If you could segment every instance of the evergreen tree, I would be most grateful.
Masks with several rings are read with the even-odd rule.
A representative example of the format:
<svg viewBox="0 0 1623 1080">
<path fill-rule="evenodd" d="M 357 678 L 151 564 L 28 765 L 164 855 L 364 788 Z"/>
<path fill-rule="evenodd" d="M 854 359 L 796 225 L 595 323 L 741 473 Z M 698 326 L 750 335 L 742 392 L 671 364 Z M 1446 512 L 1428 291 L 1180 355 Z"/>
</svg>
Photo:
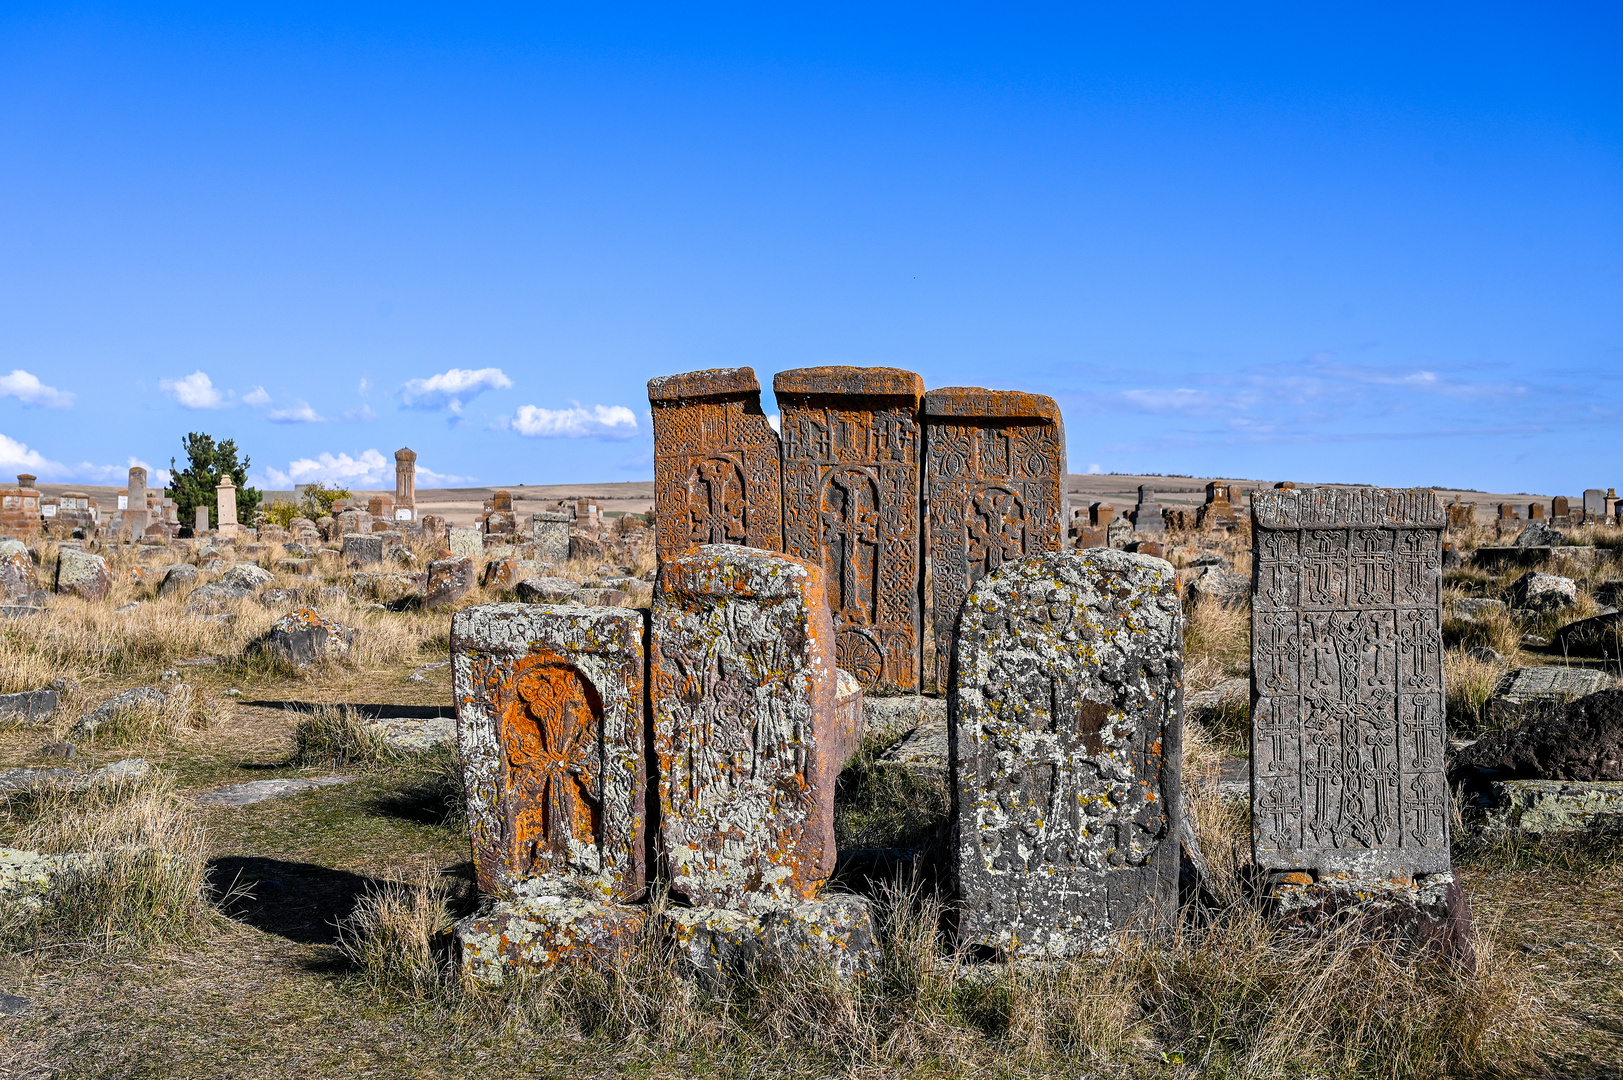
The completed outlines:
<svg viewBox="0 0 1623 1080">
<path fill-rule="evenodd" d="M 223 476 L 230 475 L 236 488 L 237 520 L 241 523 L 250 523 L 262 499 L 261 491 L 245 486 L 251 461 L 245 456 L 238 463 L 238 451 L 233 439 L 217 442 L 206 433 L 189 433 L 182 441 L 189 465 L 183 470 L 177 470 L 175 458 L 171 459 L 171 490 L 181 524 L 194 525 L 196 507 L 208 506 L 210 528 L 218 528 L 217 486 Z"/>
</svg>

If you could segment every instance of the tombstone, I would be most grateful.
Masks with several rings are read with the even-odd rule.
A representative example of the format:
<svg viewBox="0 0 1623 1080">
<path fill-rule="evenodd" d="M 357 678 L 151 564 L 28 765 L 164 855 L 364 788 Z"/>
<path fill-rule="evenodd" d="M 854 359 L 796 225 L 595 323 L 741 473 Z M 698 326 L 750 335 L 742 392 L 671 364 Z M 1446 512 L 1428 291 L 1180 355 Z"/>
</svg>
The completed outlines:
<svg viewBox="0 0 1623 1080">
<path fill-rule="evenodd" d="M 1514 520 L 1520 520 L 1520 515 L 1517 508 L 1514 504 L 1503 503 L 1498 505 L 1497 510 L 1497 517 L 1499 522 L 1506 522 Z"/>
<path fill-rule="evenodd" d="M 834 633 L 821 564 L 784 555 L 731 545 L 706 545 L 663 561 L 653 607 L 650 655 L 653 744 L 657 769 L 661 843 L 673 891 L 696 905 L 759 913 L 789 908 L 814 898 L 835 867 L 834 783 L 855 742 L 838 726 Z"/>
<path fill-rule="evenodd" d="M 127 502 L 122 518 L 122 522 L 132 540 L 141 536 L 150 522 L 147 505 L 147 474 L 144 468 L 137 466 L 129 468 L 128 477 Z"/>
<path fill-rule="evenodd" d="M 662 560 L 700 544 L 727 543 L 777 551 L 783 548 L 779 439 L 760 407 L 760 388 L 752 368 L 715 369 L 655 378 L 648 385 L 655 444 L 655 514 L 660 523 L 656 539 L 656 555 Z"/>
<path fill-rule="evenodd" d="M 200 536 L 209 532 L 209 512 L 207 504 L 196 506 L 195 517 L 194 534 Z"/>
<path fill-rule="evenodd" d="M 217 531 L 221 537 L 232 537 L 237 535 L 239 528 L 236 512 L 236 490 L 231 476 L 227 475 L 222 477 L 217 487 Z"/>
<path fill-rule="evenodd" d="M 1109 547 L 1115 549 L 1124 549 L 1133 539 L 1134 528 L 1131 522 L 1124 518 L 1113 521 L 1105 528 Z"/>
<path fill-rule="evenodd" d="M 396 488 L 394 498 L 394 518 L 400 521 L 415 521 L 415 463 L 418 455 L 407 447 L 396 451 L 394 455 L 396 463 Z"/>
<path fill-rule="evenodd" d="M 531 515 L 531 539 L 534 546 L 534 558 L 561 564 L 569 558 L 570 519 L 568 514 L 542 511 Z"/>
<path fill-rule="evenodd" d="M 379 495 L 371 498 L 368 503 L 367 512 L 372 515 L 374 519 L 380 519 L 386 523 L 391 523 L 393 519 L 394 504 L 392 498 L 386 495 Z M 389 524 L 384 527 L 393 527 Z"/>
<path fill-rule="evenodd" d="M 1586 522 L 1604 519 L 1607 515 L 1607 494 L 1600 489 L 1585 489 L 1582 499 L 1583 510 Z"/>
<path fill-rule="evenodd" d="M 1462 503 L 1457 498 L 1446 506 L 1447 525 L 1449 529 L 1456 530 L 1469 528 L 1474 524 L 1476 507 L 1476 503 Z"/>
<path fill-rule="evenodd" d="M 857 677 L 865 691 L 914 692 L 919 688 L 921 619 L 920 432 L 917 415 L 924 384 L 918 375 L 893 368 L 821 367 L 780 372 L 773 381 L 781 413 L 784 552 L 822 564 L 828 574 L 829 597 L 835 620 L 837 665 Z"/>
<path fill-rule="evenodd" d="M 1545 511 L 1542 503 L 1534 502 L 1528 506 L 1528 519 L 1531 521 L 1543 521 L 1546 517 Z"/>
<path fill-rule="evenodd" d="M 342 555 L 346 566 L 357 567 L 375 564 L 382 561 L 384 552 L 384 542 L 382 537 L 375 535 L 349 534 L 342 537 Z"/>
<path fill-rule="evenodd" d="M 1141 485 L 1138 490 L 1138 502 L 1132 514 L 1133 531 L 1141 533 L 1156 533 L 1163 532 L 1165 527 L 1160 506 L 1155 500 L 1153 488 L 1148 485 Z"/>
<path fill-rule="evenodd" d="M 1113 505 L 1105 502 L 1092 503 L 1089 509 L 1090 521 L 1092 525 L 1101 527 L 1108 526 L 1115 520 L 1115 509 Z"/>
<path fill-rule="evenodd" d="M 483 538 L 478 530 L 452 526 L 448 534 L 448 547 L 454 557 L 478 558 L 483 553 Z"/>
<path fill-rule="evenodd" d="M 1307 489 L 1259 494 L 1253 503 L 1252 813 L 1254 861 L 1303 908 L 1304 897 L 1332 910 L 1360 889 L 1417 907 L 1424 931 L 1458 941 L 1464 899 L 1451 873 L 1441 625 L 1441 535 L 1447 516 L 1431 489 Z"/>
<path fill-rule="evenodd" d="M 1563 517 L 1570 517 L 1570 502 L 1568 498 L 1563 496 L 1558 496 L 1553 498 L 1552 502 L 1551 515 L 1552 518 Z"/>
<path fill-rule="evenodd" d="M 517 522 L 513 507 L 511 492 L 504 490 L 494 492 L 489 503 L 489 508 L 484 516 L 483 524 L 486 535 L 511 536 L 517 533 Z"/>
<path fill-rule="evenodd" d="M 19 540 L 26 539 L 39 530 L 41 525 L 40 493 L 33 485 L 34 477 L 23 473 L 19 478 L 19 486 L 14 489 L 0 489 L 0 536 Z"/>
<path fill-rule="evenodd" d="M 537 884 L 619 901 L 637 897 L 646 886 L 644 831 L 646 768 L 644 753 L 643 614 L 633 609 L 561 607 L 525 604 L 489 604 L 455 613 L 452 625 L 453 678 L 458 709 L 458 744 L 462 759 L 477 884 L 481 895 L 511 899 L 521 891 L 537 894 Z"/>
<path fill-rule="evenodd" d="M 931 629 L 934 659 L 930 685 L 944 690 L 959 609 L 972 584 L 1008 560 L 1063 548 L 1065 443 L 1062 415 L 1052 398 L 1022 392 L 956 387 L 929 391 L 923 400 L 925 450 L 923 483 L 930 587 L 926 617 Z"/>
<path fill-rule="evenodd" d="M 1175 923 L 1178 899 L 1182 691 L 1181 610 L 1175 569 L 1159 559 L 1107 550 L 1037 555 L 1008 563 L 979 581 L 965 602 L 948 709 L 953 735 L 951 761 L 957 817 L 955 835 L 960 946 L 988 947 L 1013 957 L 1054 957 L 1099 952 L 1125 931 L 1152 932 Z"/>
<path fill-rule="evenodd" d="M 1203 529 L 1232 528 L 1238 524 L 1238 512 L 1233 503 L 1232 485 L 1215 481 L 1206 484 L 1205 502 L 1197 513 L 1196 526 Z"/>
<path fill-rule="evenodd" d="M 422 605 L 426 610 L 453 604 L 475 586 L 475 569 L 471 558 L 453 556 L 449 558 L 431 561 L 427 570 L 425 593 Z M 374 538 L 364 538 L 376 542 Z"/>
</svg>

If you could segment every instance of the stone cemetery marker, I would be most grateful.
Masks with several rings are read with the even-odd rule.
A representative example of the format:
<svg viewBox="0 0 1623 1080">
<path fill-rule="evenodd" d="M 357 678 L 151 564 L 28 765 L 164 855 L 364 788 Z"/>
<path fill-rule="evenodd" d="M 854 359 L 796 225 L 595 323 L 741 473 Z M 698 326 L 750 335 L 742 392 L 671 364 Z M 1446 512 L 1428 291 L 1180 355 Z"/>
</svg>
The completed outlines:
<svg viewBox="0 0 1623 1080">
<path fill-rule="evenodd" d="M 1561 518 L 1570 517 L 1570 503 L 1567 497 L 1557 496 L 1552 501 L 1552 507 L 1551 514 L 1552 518 Z"/>
<path fill-rule="evenodd" d="M 221 536 L 235 536 L 238 531 L 238 524 L 236 514 L 236 491 L 231 476 L 223 476 L 217 487 L 217 513 L 218 531 Z"/>
<path fill-rule="evenodd" d="M 782 550 L 782 501 L 778 437 L 759 406 L 760 388 L 752 368 L 715 369 L 655 378 L 648 385 L 655 441 L 655 503 L 658 559 L 665 559 L 700 544 L 735 544 L 775 551 Z"/>
<path fill-rule="evenodd" d="M 1135 532 L 1146 533 L 1158 533 L 1164 531 L 1164 522 L 1161 507 L 1156 501 L 1153 489 L 1147 485 L 1141 485 L 1138 490 L 1138 502 L 1132 514 L 1132 519 Z"/>
<path fill-rule="evenodd" d="M 396 489 L 394 497 L 395 514 L 396 520 L 415 521 L 415 463 L 418 455 L 408 448 L 403 448 L 395 452 L 396 470 Z"/>
<path fill-rule="evenodd" d="M 531 537 L 535 547 L 535 557 L 540 560 L 561 563 L 569 558 L 570 514 L 544 511 L 531 514 Z"/>
<path fill-rule="evenodd" d="M 919 688 L 921 615 L 920 432 L 917 416 L 924 385 L 918 375 L 893 368 L 821 367 L 780 372 L 773 381 L 782 416 L 784 551 L 821 564 L 827 572 L 828 593 L 835 619 L 838 666 L 856 676 L 865 690 L 915 691 Z"/>
<path fill-rule="evenodd" d="M 1430 490 L 1308 489 L 1258 493 L 1253 502 L 1254 534 L 1252 768 L 1253 847 L 1256 864 L 1269 871 L 1308 871 L 1363 880 L 1449 872 L 1449 791 L 1444 766 L 1444 706 L 1440 594 L 1443 506 Z"/>
<path fill-rule="evenodd" d="M 820 564 L 736 545 L 707 545 L 664 561 L 653 607 L 650 672 L 662 843 L 673 889 L 697 905 L 763 913 L 812 899 L 835 866 L 833 803 L 835 780 L 851 747 L 838 722 L 832 623 Z"/>
<path fill-rule="evenodd" d="M 1528 520 L 1544 520 L 1546 515 L 1542 503 L 1534 502 L 1529 505 Z"/>
<path fill-rule="evenodd" d="M 427 568 L 426 590 L 422 606 L 429 609 L 452 605 L 473 587 L 475 571 L 473 561 L 466 557 L 453 557 L 432 561 Z"/>
<path fill-rule="evenodd" d="M 480 530 L 453 526 L 449 530 L 448 547 L 454 557 L 478 558 L 483 552 L 483 540 Z"/>
<path fill-rule="evenodd" d="M 1586 522 L 1593 522 L 1602 519 L 1606 516 L 1607 502 L 1606 492 L 1600 489 L 1586 489 L 1583 493 L 1583 509 Z"/>
<path fill-rule="evenodd" d="M 523 895 L 571 893 L 595 900 L 625 900 L 639 895 L 645 888 L 645 803 L 643 614 L 633 609 L 492 604 L 457 612 L 452 623 L 453 676 L 458 710 L 458 732 L 478 888 L 482 895 L 511 899 Z"/>
<path fill-rule="evenodd" d="M 130 539 L 134 541 L 141 537 L 150 523 L 147 504 L 147 471 L 141 467 L 130 467 L 128 475 L 128 501 L 123 520 L 128 529 Z"/>
<path fill-rule="evenodd" d="M 1063 956 L 1098 951 L 1118 932 L 1151 930 L 1175 920 L 1178 894 L 1182 689 L 1181 612 L 1175 569 L 1159 559 L 1105 549 L 1031 556 L 1005 564 L 979 581 L 964 604 L 948 710 L 955 737 L 952 751 L 961 942 L 1020 956 Z"/>
<path fill-rule="evenodd" d="M 347 566 L 356 567 L 374 564 L 382 561 L 384 553 L 384 545 L 382 537 L 375 535 L 349 534 L 342 538 L 342 555 Z"/>
<path fill-rule="evenodd" d="M 1007 560 L 1063 548 L 1065 445 L 1062 415 L 1051 398 L 1020 392 L 954 387 L 924 394 L 925 442 L 924 489 L 931 587 L 927 615 L 934 643 L 933 685 L 945 689 L 954 628 L 962 601 L 974 583 Z"/>
</svg>

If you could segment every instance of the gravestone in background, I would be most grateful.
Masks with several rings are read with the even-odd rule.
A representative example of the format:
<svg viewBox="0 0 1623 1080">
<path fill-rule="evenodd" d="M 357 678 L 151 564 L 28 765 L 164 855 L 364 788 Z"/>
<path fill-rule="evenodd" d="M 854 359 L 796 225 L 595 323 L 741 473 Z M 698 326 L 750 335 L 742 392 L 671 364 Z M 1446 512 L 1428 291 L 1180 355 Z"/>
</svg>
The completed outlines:
<svg viewBox="0 0 1623 1080">
<path fill-rule="evenodd" d="M 1063 419 L 1052 398 L 1020 392 L 957 387 L 930 391 L 922 398 L 925 427 L 924 489 L 930 588 L 927 616 L 933 643 L 932 688 L 945 689 L 954 630 L 962 600 L 976 581 L 1008 560 L 1063 547 L 1065 452 Z"/>
<path fill-rule="evenodd" d="M 1063 956 L 1098 951 L 1124 930 L 1149 931 L 1175 921 L 1178 895 L 1182 680 L 1181 610 L 1175 570 L 1163 560 L 1106 549 L 1022 557 L 985 576 L 971 590 L 963 608 L 955 676 L 948 701 L 956 812 L 957 888 L 961 904 L 961 942 L 1022 956 Z"/>
<path fill-rule="evenodd" d="M 823 565 L 835 623 L 838 665 L 856 677 L 866 691 L 917 692 L 920 682 L 921 594 L 920 464 L 922 451 L 918 413 L 924 385 L 918 375 L 893 368 L 819 367 L 781 372 L 773 382 L 781 412 L 784 552 Z"/>
<path fill-rule="evenodd" d="M 836 778 L 859 733 L 839 731 L 832 626 L 821 565 L 779 554 L 731 545 L 707 545 L 663 561 L 651 621 L 650 674 L 662 846 L 673 890 L 696 905 L 758 913 L 786 909 L 813 898 L 834 869 L 833 798 Z"/>
<path fill-rule="evenodd" d="M 708 370 L 655 378 L 648 385 L 655 444 L 655 508 L 657 555 L 662 560 L 701 544 L 731 544 L 782 551 L 782 501 L 778 437 L 760 408 L 760 387 L 751 367 Z"/>
</svg>

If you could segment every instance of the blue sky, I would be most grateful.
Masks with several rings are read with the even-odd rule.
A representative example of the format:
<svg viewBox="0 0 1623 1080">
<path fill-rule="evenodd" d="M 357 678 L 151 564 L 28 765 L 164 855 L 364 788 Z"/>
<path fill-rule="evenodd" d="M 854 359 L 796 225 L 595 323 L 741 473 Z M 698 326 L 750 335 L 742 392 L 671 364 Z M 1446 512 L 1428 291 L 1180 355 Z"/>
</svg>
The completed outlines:
<svg viewBox="0 0 1623 1080">
<path fill-rule="evenodd" d="M 383 483 L 399 445 L 419 450 L 420 484 L 587 482 L 651 477 L 646 379 L 702 367 L 752 365 L 759 374 L 826 362 L 905 366 L 933 385 L 980 385 L 1051 393 L 1065 410 L 1071 468 L 1567 492 L 1623 484 L 1623 88 L 1619 8 L 1598 5 L 1278 6 L 851 7 L 772 15 L 756 7 L 168 7 L 4 7 L 0 30 L 0 470 L 82 482 L 120 481 L 131 460 L 164 467 L 188 430 L 235 438 L 269 487 L 317 477 L 359 487 Z"/>
</svg>

